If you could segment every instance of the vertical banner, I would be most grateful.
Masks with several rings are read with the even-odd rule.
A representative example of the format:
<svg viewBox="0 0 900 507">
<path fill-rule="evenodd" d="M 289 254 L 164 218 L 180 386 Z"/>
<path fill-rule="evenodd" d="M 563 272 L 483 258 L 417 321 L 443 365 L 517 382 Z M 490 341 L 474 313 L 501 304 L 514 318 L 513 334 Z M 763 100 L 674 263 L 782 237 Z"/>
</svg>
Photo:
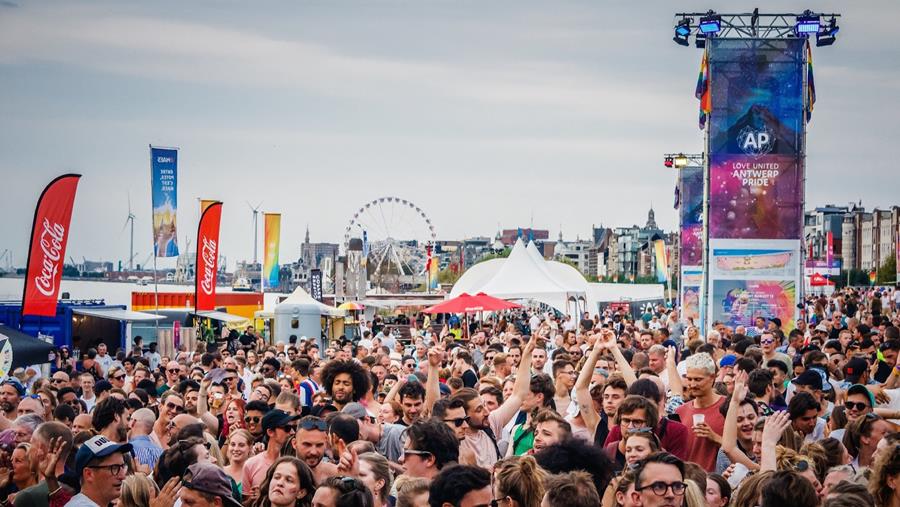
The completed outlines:
<svg viewBox="0 0 900 507">
<path fill-rule="evenodd" d="M 656 277 L 658 282 L 668 284 L 668 265 L 665 241 L 661 239 L 658 239 L 653 241 L 656 269 Z"/>
<path fill-rule="evenodd" d="M 34 215 L 23 294 L 22 316 L 29 315 L 52 317 L 56 315 L 57 304 L 74 201 L 80 174 L 67 174 L 56 178 L 47 185 L 39 198 Z"/>
<path fill-rule="evenodd" d="M 828 231 L 826 236 L 827 240 L 826 251 L 826 265 L 830 267 L 833 262 L 833 246 L 834 248 L 833 239 L 833 231 Z"/>
<path fill-rule="evenodd" d="M 439 261 L 434 255 L 434 247 L 430 244 L 426 246 L 427 260 L 426 265 L 428 284 L 428 289 L 429 291 L 437 289 L 438 285 Z"/>
<path fill-rule="evenodd" d="M 679 173 L 680 257 L 680 270 L 679 297 L 682 320 L 693 322 L 696 326 L 700 324 L 700 297 L 702 284 L 703 262 L 703 199 L 704 187 L 703 176 L 704 168 L 697 166 L 684 166 Z"/>
<path fill-rule="evenodd" d="M 206 208 L 202 215 L 198 226 L 196 268 L 195 303 L 195 311 L 206 311 L 215 309 L 215 299 L 219 252 L 219 236 L 222 202 L 215 202 Z"/>
<path fill-rule="evenodd" d="M 154 256 L 159 257 L 169 257 L 178 256 L 176 221 L 177 205 L 177 149 L 151 147 L 151 178 L 154 246 Z"/>
<path fill-rule="evenodd" d="M 805 131 L 805 111 L 806 39 L 724 39 L 714 38 L 707 41 L 710 78 L 711 107 L 708 135 L 709 164 L 708 219 L 709 254 L 706 260 L 709 279 L 708 315 L 711 323 L 718 321 L 730 326 L 745 326 L 749 333 L 756 317 L 779 318 L 787 331 L 794 327 L 800 294 L 802 224 L 803 220 L 803 151 Z"/>
<path fill-rule="evenodd" d="M 322 302 L 323 296 L 323 287 L 322 270 L 318 269 L 313 269 L 310 271 L 309 284 L 311 297 L 317 301 Z"/>
<path fill-rule="evenodd" d="M 279 275 L 280 271 L 279 264 L 280 232 L 280 227 L 281 215 L 276 213 L 264 213 L 265 228 L 264 237 L 264 265 L 263 270 L 264 284 L 271 288 L 279 286 Z"/>
</svg>

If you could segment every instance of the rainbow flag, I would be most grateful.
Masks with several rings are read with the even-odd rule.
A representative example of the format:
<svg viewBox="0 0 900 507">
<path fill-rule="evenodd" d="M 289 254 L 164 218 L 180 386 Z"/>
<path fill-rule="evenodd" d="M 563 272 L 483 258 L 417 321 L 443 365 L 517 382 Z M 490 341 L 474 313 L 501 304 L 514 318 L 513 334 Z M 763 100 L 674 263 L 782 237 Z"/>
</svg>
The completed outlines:
<svg viewBox="0 0 900 507">
<path fill-rule="evenodd" d="M 270 287 L 275 287 L 279 285 L 279 273 L 280 223 L 281 215 L 277 213 L 265 213 L 264 249 L 263 284 Z"/>
<path fill-rule="evenodd" d="M 694 96 L 700 101 L 699 126 L 701 130 L 705 128 L 706 122 L 711 111 L 711 99 L 709 83 L 709 67 L 708 48 L 705 48 L 703 55 Z"/>
<path fill-rule="evenodd" d="M 438 285 L 439 261 L 433 254 L 433 247 L 429 245 L 427 247 L 427 270 L 429 274 L 429 290 L 433 290 L 437 289 Z"/>
<path fill-rule="evenodd" d="M 659 283 L 666 283 L 668 279 L 668 263 L 665 243 L 662 239 L 658 239 L 653 242 L 656 264 L 656 276 Z"/>
<path fill-rule="evenodd" d="M 871 285 L 875 285 L 876 280 L 877 276 L 877 272 L 875 269 L 871 269 L 869 273 L 869 280 Z"/>
<path fill-rule="evenodd" d="M 816 96 L 814 79 L 812 54 L 811 49 L 811 45 L 808 40 L 806 45 L 807 61 L 807 87 L 806 121 L 809 122 L 813 111 L 816 100 Z"/>
</svg>

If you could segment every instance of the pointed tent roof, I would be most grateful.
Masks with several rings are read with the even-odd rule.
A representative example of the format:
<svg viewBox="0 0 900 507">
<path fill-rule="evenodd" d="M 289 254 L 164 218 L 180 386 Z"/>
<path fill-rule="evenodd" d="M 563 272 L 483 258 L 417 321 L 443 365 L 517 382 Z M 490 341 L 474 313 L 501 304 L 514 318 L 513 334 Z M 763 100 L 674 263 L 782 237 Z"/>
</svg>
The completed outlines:
<svg viewBox="0 0 900 507">
<path fill-rule="evenodd" d="M 479 290 L 493 296 L 506 299 L 532 299 L 541 300 L 539 296 L 546 296 L 570 293 L 584 293 L 583 288 L 565 286 L 554 279 L 547 268 L 539 265 L 528 251 L 524 243 L 519 238 L 514 246 L 509 256 L 494 276 Z"/>
<path fill-rule="evenodd" d="M 311 297 L 302 287 L 297 287 L 287 298 L 275 307 L 276 312 L 279 306 L 285 305 L 284 307 L 295 305 L 314 305 L 319 307 L 322 315 L 341 316 L 345 315 L 343 311 L 320 302 Z"/>
</svg>

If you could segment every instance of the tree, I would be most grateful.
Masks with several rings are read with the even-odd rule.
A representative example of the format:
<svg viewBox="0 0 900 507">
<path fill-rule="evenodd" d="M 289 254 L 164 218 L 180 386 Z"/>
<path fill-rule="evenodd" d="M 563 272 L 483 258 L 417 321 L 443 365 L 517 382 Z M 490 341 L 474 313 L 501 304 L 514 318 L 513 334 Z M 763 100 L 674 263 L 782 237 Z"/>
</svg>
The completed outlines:
<svg viewBox="0 0 900 507">
<path fill-rule="evenodd" d="M 897 260 L 895 254 L 892 253 L 877 271 L 876 280 L 876 284 L 881 285 L 887 285 L 897 283 L 897 275 L 896 264 Z"/>
</svg>

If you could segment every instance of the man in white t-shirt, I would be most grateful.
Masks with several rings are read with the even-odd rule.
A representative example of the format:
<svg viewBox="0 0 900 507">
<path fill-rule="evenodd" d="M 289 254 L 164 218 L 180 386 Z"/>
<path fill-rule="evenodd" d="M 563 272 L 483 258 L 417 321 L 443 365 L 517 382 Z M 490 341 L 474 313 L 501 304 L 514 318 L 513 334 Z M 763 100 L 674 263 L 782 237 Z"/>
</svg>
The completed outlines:
<svg viewBox="0 0 900 507">
<path fill-rule="evenodd" d="M 105 377 L 109 369 L 113 364 L 114 358 L 108 354 L 107 344 L 101 342 L 97 347 L 97 355 L 95 359 L 97 363 L 101 366 L 103 376 Z"/>
</svg>

